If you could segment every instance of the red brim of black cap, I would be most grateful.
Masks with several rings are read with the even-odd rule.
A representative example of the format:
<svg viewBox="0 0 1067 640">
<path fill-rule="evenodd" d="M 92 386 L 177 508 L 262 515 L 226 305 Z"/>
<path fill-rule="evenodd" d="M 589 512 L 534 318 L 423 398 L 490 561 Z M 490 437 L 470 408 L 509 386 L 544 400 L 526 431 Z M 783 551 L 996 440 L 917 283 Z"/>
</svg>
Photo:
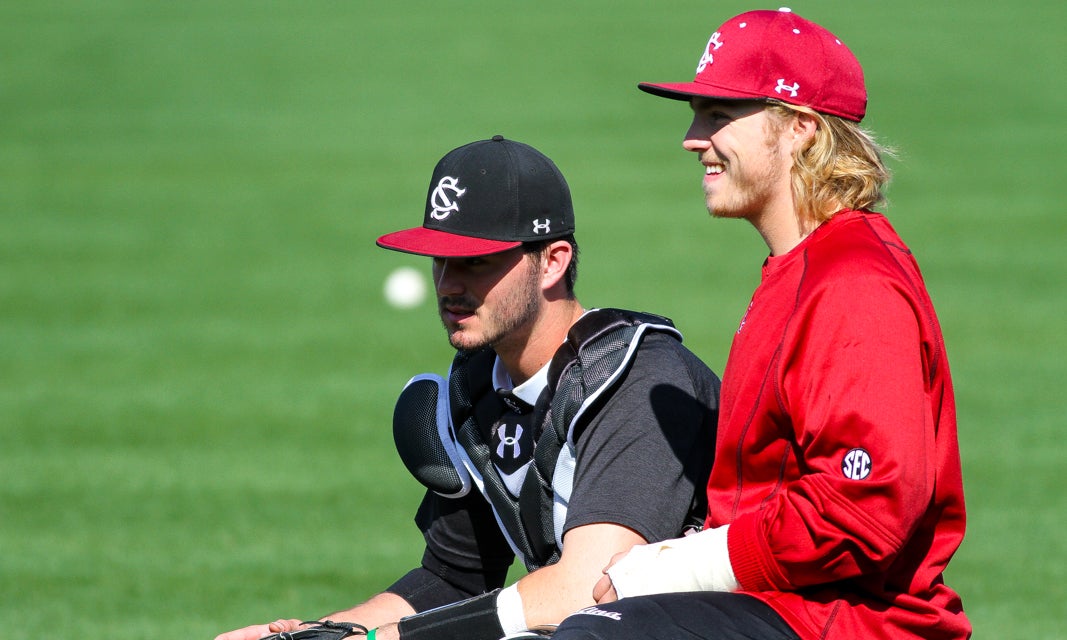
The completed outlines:
<svg viewBox="0 0 1067 640">
<path fill-rule="evenodd" d="M 442 258 L 476 257 L 503 252 L 519 247 L 522 243 L 518 241 L 505 241 L 486 239 L 449 233 L 422 227 L 417 227 L 384 235 L 378 238 L 376 244 L 382 248 L 419 255 Z"/>
<path fill-rule="evenodd" d="M 733 99 L 762 99 L 766 97 L 756 93 L 734 90 L 697 82 L 682 82 L 680 83 L 639 83 L 638 88 L 653 95 L 670 99 L 687 101 L 692 97 L 698 96 L 714 98 Z"/>
</svg>

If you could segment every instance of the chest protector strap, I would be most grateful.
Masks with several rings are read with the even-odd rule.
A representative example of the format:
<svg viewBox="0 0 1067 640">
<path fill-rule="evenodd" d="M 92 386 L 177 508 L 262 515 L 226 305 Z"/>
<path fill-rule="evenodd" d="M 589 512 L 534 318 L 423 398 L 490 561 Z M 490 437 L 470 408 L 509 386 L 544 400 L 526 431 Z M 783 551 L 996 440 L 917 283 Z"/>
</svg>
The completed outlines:
<svg viewBox="0 0 1067 640">
<path fill-rule="evenodd" d="M 415 376 L 402 393 L 394 413 L 394 436 L 400 456 L 413 475 L 429 488 L 446 497 L 465 496 L 473 483 L 490 502 L 499 525 L 513 549 L 530 571 L 559 560 L 563 525 L 573 483 L 576 444 L 592 416 L 611 396 L 618 381 L 624 376 L 643 337 L 650 331 L 664 332 L 681 341 L 681 335 L 667 317 L 616 309 L 601 309 L 588 312 L 573 326 L 549 365 L 548 386 L 535 406 L 536 443 L 533 458 L 517 499 L 508 491 L 492 463 L 489 430 L 506 408 L 492 387 L 492 370 L 496 355 L 490 350 L 457 353 L 447 383 L 447 406 L 442 407 L 445 381 L 434 375 Z"/>
</svg>

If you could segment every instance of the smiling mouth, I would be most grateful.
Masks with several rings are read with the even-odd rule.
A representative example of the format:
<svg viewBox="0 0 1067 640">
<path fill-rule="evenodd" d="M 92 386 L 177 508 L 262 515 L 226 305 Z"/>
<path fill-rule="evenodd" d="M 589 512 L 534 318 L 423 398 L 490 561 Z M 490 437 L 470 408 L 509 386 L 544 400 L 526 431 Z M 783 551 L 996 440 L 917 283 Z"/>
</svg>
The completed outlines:
<svg viewBox="0 0 1067 640">
<path fill-rule="evenodd" d="M 717 175 L 721 174 L 725 172 L 725 166 L 721 164 L 716 163 L 714 164 L 705 164 L 705 175 Z"/>
</svg>

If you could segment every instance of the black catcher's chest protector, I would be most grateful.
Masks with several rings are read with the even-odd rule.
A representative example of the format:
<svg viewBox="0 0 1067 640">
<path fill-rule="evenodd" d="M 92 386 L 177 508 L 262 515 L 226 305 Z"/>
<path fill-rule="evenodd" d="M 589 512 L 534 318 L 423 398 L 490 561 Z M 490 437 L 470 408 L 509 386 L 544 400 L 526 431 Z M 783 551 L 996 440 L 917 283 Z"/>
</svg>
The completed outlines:
<svg viewBox="0 0 1067 640">
<path fill-rule="evenodd" d="M 592 310 L 574 324 L 549 366 L 547 387 L 533 409 L 535 449 L 517 497 L 505 485 L 492 460 L 492 427 L 508 408 L 492 386 L 492 371 L 496 355 L 490 350 L 458 353 L 454 360 L 447 383 L 435 375 L 415 376 L 400 396 L 394 416 L 394 437 L 403 462 L 418 480 L 444 497 L 460 497 L 474 484 L 489 501 L 514 551 L 530 571 L 559 560 L 563 527 L 573 482 L 575 446 L 588 422 L 610 398 L 618 382 L 625 375 L 641 341 L 648 331 L 664 332 L 681 341 L 681 336 L 667 317 L 616 309 Z"/>
</svg>

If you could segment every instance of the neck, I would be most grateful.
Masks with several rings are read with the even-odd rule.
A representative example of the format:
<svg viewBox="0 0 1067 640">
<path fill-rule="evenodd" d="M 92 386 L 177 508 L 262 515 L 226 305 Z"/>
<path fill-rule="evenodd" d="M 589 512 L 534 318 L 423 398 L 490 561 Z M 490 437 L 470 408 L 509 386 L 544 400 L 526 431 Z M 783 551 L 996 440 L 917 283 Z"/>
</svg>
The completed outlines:
<svg viewBox="0 0 1067 640">
<path fill-rule="evenodd" d="M 537 316 L 521 344 L 506 345 L 498 344 L 494 348 L 515 385 L 522 384 L 548 363 L 564 340 L 571 326 L 580 318 L 585 311 L 575 297 L 547 302 L 544 311 Z"/>
<path fill-rule="evenodd" d="M 818 223 L 802 221 L 798 213 L 791 206 L 785 210 L 767 213 L 758 217 L 750 218 L 750 221 L 760 234 L 770 250 L 771 256 L 779 256 L 787 253 L 797 246 L 818 227 Z"/>
</svg>

